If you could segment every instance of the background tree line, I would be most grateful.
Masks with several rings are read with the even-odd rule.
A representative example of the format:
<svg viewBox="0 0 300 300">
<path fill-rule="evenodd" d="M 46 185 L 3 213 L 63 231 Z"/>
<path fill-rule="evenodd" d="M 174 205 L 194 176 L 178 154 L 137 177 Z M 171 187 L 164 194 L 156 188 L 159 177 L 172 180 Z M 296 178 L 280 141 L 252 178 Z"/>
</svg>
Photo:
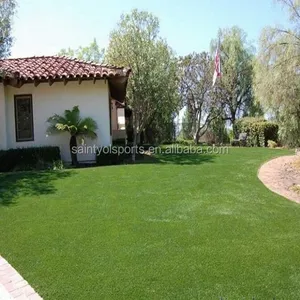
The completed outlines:
<svg viewBox="0 0 300 300">
<path fill-rule="evenodd" d="M 166 41 L 159 34 L 159 19 L 149 12 L 136 10 L 122 15 L 119 22 L 111 33 L 109 44 L 106 50 L 100 48 L 95 39 L 89 46 L 76 49 L 64 49 L 58 54 L 72 56 L 100 63 L 104 62 L 109 64 L 129 66 L 133 71 L 129 81 L 126 104 L 132 111 L 133 144 L 139 142 L 142 134 L 144 140 L 151 143 L 155 142 L 172 141 L 178 134 L 178 126 L 182 138 L 193 139 L 197 144 L 203 135 L 210 133 L 216 137 L 218 142 L 228 142 L 228 127 L 232 125 L 233 137 L 237 137 L 236 120 L 245 116 L 263 115 L 260 105 L 255 102 L 253 85 L 255 56 L 254 48 L 247 40 L 246 32 L 237 27 L 220 29 L 217 37 L 211 41 L 211 52 L 191 53 L 185 56 L 177 57 Z M 214 54 L 219 40 L 222 68 L 222 77 L 212 88 L 212 78 L 214 70 Z M 179 122 L 179 126 L 176 125 L 175 118 L 183 108 L 184 117 Z"/>
<path fill-rule="evenodd" d="M 211 52 L 191 53 L 182 57 L 177 57 L 165 40 L 159 34 L 159 19 L 152 14 L 144 11 L 134 10 L 127 14 L 123 14 L 115 29 L 111 32 L 109 44 L 106 50 L 100 48 L 95 39 L 89 46 L 76 49 L 64 49 L 58 54 L 78 57 L 100 63 L 104 62 L 109 64 L 129 66 L 133 71 L 128 84 L 127 104 L 132 110 L 134 143 L 140 140 L 141 134 L 149 142 L 160 142 L 174 139 L 176 130 L 175 118 L 181 109 L 185 108 L 185 116 L 180 122 L 181 134 L 186 138 L 192 138 L 197 144 L 201 137 L 208 131 L 214 131 L 218 137 L 226 136 L 226 125 L 232 125 L 234 136 L 238 136 L 234 125 L 238 118 L 247 115 L 254 115 L 259 111 L 255 109 L 252 85 L 253 73 L 254 50 L 247 42 L 246 35 L 240 28 L 236 27 L 220 30 L 217 38 L 211 42 Z M 214 70 L 214 53 L 216 48 L 217 40 L 221 41 L 222 79 L 212 88 L 212 78 Z"/>
</svg>

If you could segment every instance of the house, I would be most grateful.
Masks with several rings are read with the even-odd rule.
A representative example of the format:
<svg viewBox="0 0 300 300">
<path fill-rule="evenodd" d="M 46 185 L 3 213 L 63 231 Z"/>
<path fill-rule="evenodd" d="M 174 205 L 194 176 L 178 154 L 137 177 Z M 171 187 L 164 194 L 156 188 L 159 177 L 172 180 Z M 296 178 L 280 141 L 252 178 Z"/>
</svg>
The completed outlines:
<svg viewBox="0 0 300 300">
<path fill-rule="evenodd" d="M 114 139 L 125 138 L 124 102 L 128 78 L 130 73 L 130 69 L 121 67 L 102 65 L 61 56 L 43 56 L 38 57 L 7 59 L 0 60 L 0 149 L 4 149 L 52 145 L 60 147 L 63 161 L 70 161 L 69 146 L 69 138 L 66 133 L 58 135 L 48 136 L 46 132 L 48 126 L 47 119 L 54 114 L 63 114 L 64 110 L 71 109 L 78 104 L 82 117 L 91 117 L 98 123 L 97 140 L 85 140 L 86 145 L 109 146 Z M 95 161 L 95 153 L 78 154 L 78 161 Z"/>
</svg>

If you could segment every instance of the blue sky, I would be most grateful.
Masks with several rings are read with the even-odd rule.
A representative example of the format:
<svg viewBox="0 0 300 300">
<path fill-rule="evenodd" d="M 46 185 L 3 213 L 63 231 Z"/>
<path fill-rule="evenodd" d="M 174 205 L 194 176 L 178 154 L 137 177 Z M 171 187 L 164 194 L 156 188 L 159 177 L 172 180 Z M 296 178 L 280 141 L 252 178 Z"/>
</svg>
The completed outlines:
<svg viewBox="0 0 300 300">
<path fill-rule="evenodd" d="M 12 57 L 21 57 L 37 55 L 49 55 L 56 54 L 62 48 L 84 46 L 89 44 L 95 36 L 101 48 L 108 46 L 109 33 L 115 26 L 119 19 L 121 13 L 128 12 L 134 8 L 142 9 L 152 12 L 160 19 L 161 33 L 178 55 L 183 55 L 195 51 L 209 50 L 210 39 L 217 37 L 218 28 L 228 27 L 237 25 L 246 31 L 250 40 L 256 43 L 262 28 L 268 25 L 275 25 L 284 24 L 287 16 L 280 6 L 272 0 L 187 0 L 183 1 L 175 0 L 131 0 L 123 1 L 115 0 L 111 1 L 103 0 L 19 0 L 19 5 L 17 13 L 14 19 L 13 33 L 15 40 L 12 50 Z"/>
</svg>

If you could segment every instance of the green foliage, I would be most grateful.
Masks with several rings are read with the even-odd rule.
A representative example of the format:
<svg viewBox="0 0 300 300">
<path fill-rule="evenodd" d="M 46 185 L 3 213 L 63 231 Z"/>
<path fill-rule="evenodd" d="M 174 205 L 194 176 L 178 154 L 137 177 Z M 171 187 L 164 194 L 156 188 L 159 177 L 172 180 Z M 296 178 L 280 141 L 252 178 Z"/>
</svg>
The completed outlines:
<svg viewBox="0 0 300 300">
<path fill-rule="evenodd" d="M 74 50 L 70 48 L 66 49 L 62 49 L 58 54 L 58 55 L 63 56 L 67 56 L 76 58 L 81 60 L 94 62 L 95 63 L 102 63 L 104 58 L 104 55 L 105 51 L 103 47 L 101 50 L 95 38 L 92 43 L 88 46 L 84 47 L 80 46 L 79 48 Z"/>
<path fill-rule="evenodd" d="M 0 51 L 0 58 L 4 58 L 10 55 L 10 51 L 13 40 L 13 39 L 11 35 L 12 27 L 12 22 L 16 7 L 16 3 L 18 3 L 14 0 L 4 0 L 0 1 L 0 30 L 1 34 Z"/>
<path fill-rule="evenodd" d="M 61 159 L 60 156 L 60 151 L 59 147 L 45 146 L 47 147 L 18 148 L 14 149 L 4 150 L 0 151 L 0 172 L 5 172 L 22 170 L 43 169 L 50 168 L 52 163 Z"/>
<path fill-rule="evenodd" d="M 98 128 L 97 123 L 93 119 L 89 117 L 82 119 L 80 117 L 80 113 L 79 106 L 74 106 L 72 110 L 65 110 L 63 117 L 57 114 L 47 119 L 47 121 L 50 125 L 47 130 L 48 134 L 56 134 L 62 132 L 68 132 L 71 136 L 75 136 L 83 138 L 85 137 L 93 139 L 97 137 L 96 131 Z"/>
<path fill-rule="evenodd" d="M 262 117 L 264 116 L 264 112 L 263 107 L 258 101 L 254 101 L 255 99 L 249 103 L 250 104 L 246 106 L 244 111 L 243 112 L 243 117 Z M 253 82 L 252 84 L 252 90 L 253 88 Z"/>
<path fill-rule="evenodd" d="M 127 102 L 133 110 L 133 136 L 135 141 L 138 134 L 144 131 L 145 128 L 163 127 L 164 122 L 169 122 L 174 112 L 178 111 L 179 101 L 177 81 L 177 63 L 173 51 L 163 39 L 159 37 L 159 21 L 157 17 L 145 11 L 139 11 L 135 9 L 128 14 L 123 14 L 116 28 L 111 32 L 109 45 L 106 53 L 105 60 L 109 64 L 129 66 L 133 71 L 128 83 L 127 92 Z"/>
<path fill-rule="evenodd" d="M 265 127 L 264 130 L 259 130 L 258 135 L 258 146 L 263 147 L 267 146 L 266 145 L 267 138 L 265 138 L 265 131 L 266 126 Z M 277 133 L 278 131 L 278 126 L 276 129 Z M 270 127 L 271 126 L 267 127 L 270 128 Z M 263 127 L 264 127 L 264 126 L 260 126 Z"/>
<path fill-rule="evenodd" d="M 53 161 L 52 168 L 54 170 L 62 170 L 64 169 L 64 165 L 62 160 L 55 160 L 57 161 Z"/>
<path fill-rule="evenodd" d="M 240 146 L 240 142 L 237 140 L 231 140 L 230 143 L 230 145 L 234 147 L 235 146 Z"/>
<path fill-rule="evenodd" d="M 251 108 L 253 111 L 252 75 L 253 77 L 253 47 L 248 43 L 246 33 L 241 29 L 235 26 L 231 28 L 220 30 L 219 34 L 220 44 L 220 50 L 222 70 L 222 80 L 217 80 L 215 90 L 218 98 L 222 100 L 224 111 L 224 118 L 231 122 L 233 129 L 235 138 L 237 138 L 237 133 L 235 123 L 237 118 L 250 114 Z M 211 42 L 212 52 L 213 54 L 217 46 L 218 39 Z"/>
<path fill-rule="evenodd" d="M 215 143 L 220 144 L 226 144 L 230 142 L 230 138 L 226 128 L 226 122 L 220 116 L 212 121 L 209 127 L 214 135 L 215 139 Z"/>
<path fill-rule="evenodd" d="M 234 130 L 230 129 L 228 131 L 228 136 L 230 141 L 234 139 L 234 136 L 233 131 Z"/>
<path fill-rule="evenodd" d="M 116 146 L 112 146 L 114 147 L 101 147 L 101 151 L 97 151 L 96 159 L 96 163 L 99 167 L 100 166 L 117 165 L 125 163 L 125 161 L 128 157 L 128 154 L 122 153 L 124 151 L 118 151 L 118 147 Z"/>
<path fill-rule="evenodd" d="M 246 142 L 247 146 L 258 147 L 265 147 L 268 140 L 273 140 L 278 141 L 278 124 L 273 122 L 264 120 L 262 117 L 246 117 L 238 120 L 236 124 L 237 125 L 237 129 L 239 133 L 247 133 L 247 138 Z"/>
<path fill-rule="evenodd" d="M 192 146 L 196 145 L 193 139 L 187 139 L 179 138 L 176 140 L 176 144 L 184 145 L 185 146 Z"/>
<path fill-rule="evenodd" d="M 282 144 L 286 145 L 290 147 L 299 147 L 300 143 L 300 100 L 299 102 L 298 99 L 294 101 L 296 102 L 295 103 L 291 103 L 284 108 L 283 108 L 277 113 L 277 117 L 279 125 L 279 138 Z"/>
<path fill-rule="evenodd" d="M 190 131 L 185 133 L 191 135 L 197 144 L 201 136 L 205 134 L 211 121 L 220 114 L 219 105 L 219 98 L 214 96 L 212 84 L 213 61 L 207 52 L 202 52 L 200 53 L 192 53 L 186 56 L 179 58 L 180 86 L 180 94 L 183 104 L 186 108 L 186 120 L 183 121 L 188 123 L 183 125 L 187 127 L 182 129 Z"/>
<path fill-rule="evenodd" d="M 192 131 L 193 123 L 191 113 L 188 109 L 186 109 L 183 116 L 182 121 L 182 130 L 181 134 L 184 140 L 185 139 L 192 139 L 193 137 Z"/>
<path fill-rule="evenodd" d="M 256 97 L 266 110 L 274 114 L 279 125 L 279 136 L 281 141 L 289 146 L 300 146 L 300 89 L 299 74 L 300 54 L 299 56 L 300 46 L 299 42 L 300 36 L 299 32 L 300 26 L 299 1 L 290 1 L 280 0 L 279 2 L 287 9 L 290 16 L 291 25 L 287 28 L 277 27 L 268 27 L 263 30 L 260 38 L 259 49 L 255 65 L 255 93 Z"/>
<path fill-rule="evenodd" d="M 65 110 L 63 115 L 61 116 L 57 114 L 49 118 L 48 118 L 47 122 L 50 124 L 47 130 L 47 134 L 57 134 L 63 132 L 67 132 L 71 135 L 70 142 L 70 152 L 72 161 L 72 165 L 77 165 L 78 163 L 77 158 L 77 154 L 72 151 L 77 148 L 77 138 L 81 138 L 83 142 L 85 138 L 96 139 L 97 135 L 96 131 L 98 128 L 97 124 L 92 118 L 88 117 L 82 119 L 80 116 L 80 111 L 78 106 L 74 106 L 72 110 Z"/>
<path fill-rule="evenodd" d="M 113 140 L 113 146 L 125 146 L 126 142 L 127 141 L 123 138 L 119 138 L 115 140 Z"/>
<path fill-rule="evenodd" d="M 174 140 L 175 130 L 175 126 L 174 119 L 171 115 L 169 119 L 169 120 L 161 115 L 162 114 L 157 113 L 152 121 L 147 125 L 146 126 L 144 132 L 142 132 L 141 138 L 141 142 L 145 143 L 146 142 L 152 144 L 158 144 L 165 140 L 172 141 Z M 143 136 L 143 141 L 142 139 Z"/>
<path fill-rule="evenodd" d="M 267 142 L 267 146 L 270 148 L 276 148 L 278 146 L 277 142 L 276 142 L 272 140 L 268 140 Z"/>
</svg>

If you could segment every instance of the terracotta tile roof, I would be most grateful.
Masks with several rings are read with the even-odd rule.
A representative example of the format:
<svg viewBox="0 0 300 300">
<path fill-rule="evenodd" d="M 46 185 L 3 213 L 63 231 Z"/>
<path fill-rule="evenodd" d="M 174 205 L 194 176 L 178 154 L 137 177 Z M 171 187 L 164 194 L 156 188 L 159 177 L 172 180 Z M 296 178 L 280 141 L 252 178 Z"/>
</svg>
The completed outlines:
<svg viewBox="0 0 300 300">
<path fill-rule="evenodd" d="M 86 79 L 112 77 L 128 77 L 130 70 L 128 68 L 97 64 L 63 56 L 40 56 L 38 57 L 4 59 L 0 59 L 0 71 L 2 71 L 4 75 L 0 77 L 0 79 L 5 79 L 16 78 L 24 81 L 41 80 L 45 80 L 49 79 L 58 80 L 64 78 L 70 79 L 75 78 L 84 78 Z"/>
</svg>

